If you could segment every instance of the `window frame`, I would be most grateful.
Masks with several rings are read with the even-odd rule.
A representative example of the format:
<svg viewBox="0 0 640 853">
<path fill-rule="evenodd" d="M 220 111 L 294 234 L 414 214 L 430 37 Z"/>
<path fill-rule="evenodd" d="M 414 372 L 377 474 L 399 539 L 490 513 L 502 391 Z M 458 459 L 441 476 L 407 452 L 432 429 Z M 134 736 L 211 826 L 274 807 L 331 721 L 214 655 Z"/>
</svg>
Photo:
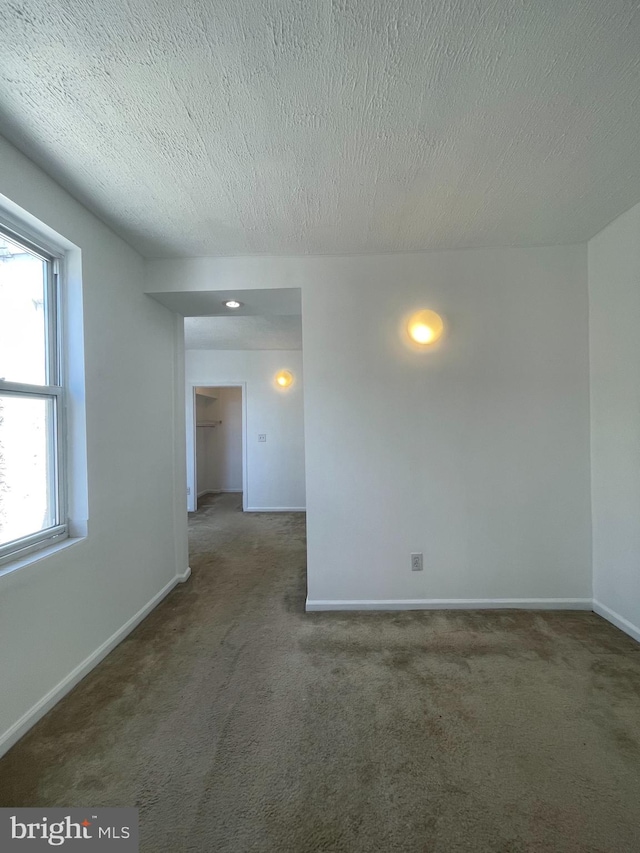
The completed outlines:
<svg viewBox="0 0 640 853">
<path fill-rule="evenodd" d="M 8 381 L 0 377 L 0 394 L 51 401 L 53 412 L 48 438 L 49 448 L 54 470 L 48 484 L 55 506 L 54 525 L 43 530 L 0 545 L 0 567 L 34 552 L 69 538 L 66 453 L 66 395 L 63 353 L 62 302 L 61 284 L 64 260 L 64 253 L 58 253 L 8 225 L 0 219 L 0 236 L 5 237 L 44 261 L 46 279 L 44 283 L 45 369 L 46 384 L 41 385 Z"/>
</svg>

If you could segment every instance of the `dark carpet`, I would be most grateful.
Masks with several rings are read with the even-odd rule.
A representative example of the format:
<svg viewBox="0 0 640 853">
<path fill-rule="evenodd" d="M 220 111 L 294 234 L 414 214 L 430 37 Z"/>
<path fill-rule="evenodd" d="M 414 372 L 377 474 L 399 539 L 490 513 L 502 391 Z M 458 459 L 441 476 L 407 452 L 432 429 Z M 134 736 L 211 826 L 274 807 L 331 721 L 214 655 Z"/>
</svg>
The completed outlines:
<svg viewBox="0 0 640 853">
<path fill-rule="evenodd" d="M 303 853 L 307 851 L 441 853 L 471 852 L 636 853 L 640 850 L 640 646 L 591 612 L 437 612 L 304 614 L 305 527 L 303 514 L 241 514 L 240 495 L 210 497 L 190 520 L 193 575 L 0 762 L 0 805 L 139 806 L 144 853 Z"/>
</svg>

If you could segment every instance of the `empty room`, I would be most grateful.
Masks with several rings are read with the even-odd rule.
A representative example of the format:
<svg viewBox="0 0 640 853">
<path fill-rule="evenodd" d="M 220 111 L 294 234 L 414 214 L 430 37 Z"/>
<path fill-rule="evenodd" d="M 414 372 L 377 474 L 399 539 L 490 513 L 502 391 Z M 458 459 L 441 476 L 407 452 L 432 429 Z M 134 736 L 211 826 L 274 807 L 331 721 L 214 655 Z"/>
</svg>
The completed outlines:
<svg viewBox="0 0 640 853">
<path fill-rule="evenodd" d="M 57 848 L 180 853 L 638 853 L 640 841 L 640 5 L 636 0 L 189 0 L 185 1 L 0 0 L 0 690 L 0 850 Z"/>
</svg>

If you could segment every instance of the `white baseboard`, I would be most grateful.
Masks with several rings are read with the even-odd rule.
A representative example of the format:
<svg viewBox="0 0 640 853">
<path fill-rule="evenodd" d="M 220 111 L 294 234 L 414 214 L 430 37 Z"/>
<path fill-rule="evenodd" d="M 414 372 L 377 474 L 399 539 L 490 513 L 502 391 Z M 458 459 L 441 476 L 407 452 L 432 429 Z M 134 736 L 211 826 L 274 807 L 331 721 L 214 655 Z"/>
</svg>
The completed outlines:
<svg viewBox="0 0 640 853">
<path fill-rule="evenodd" d="M 445 599 L 373 600 L 312 600 L 306 599 L 306 611 L 326 611 L 409 610 L 468 609 L 529 609 L 552 610 L 592 610 L 592 599 Z"/>
<path fill-rule="evenodd" d="M 593 611 L 605 619 L 630 636 L 639 643 L 640 641 L 640 628 L 616 612 L 595 600 L 593 602 Z"/>
<path fill-rule="evenodd" d="M 306 507 L 248 507 L 243 511 L 248 512 L 306 512 Z"/>
<path fill-rule="evenodd" d="M 185 582 L 190 576 L 191 570 L 189 566 L 184 573 L 178 574 L 118 630 L 65 677 L 7 730 L 0 737 L 0 756 L 7 752 L 18 740 L 50 710 L 123 640 L 169 593 L 179 583 Z"/>
</svg>

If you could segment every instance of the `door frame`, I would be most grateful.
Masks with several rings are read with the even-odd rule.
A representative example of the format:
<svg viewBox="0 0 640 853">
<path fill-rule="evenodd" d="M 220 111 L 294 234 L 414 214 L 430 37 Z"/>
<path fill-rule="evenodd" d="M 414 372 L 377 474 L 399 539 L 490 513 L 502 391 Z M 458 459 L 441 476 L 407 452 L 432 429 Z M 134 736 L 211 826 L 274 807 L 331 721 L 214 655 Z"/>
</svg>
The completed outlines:
<svg viewBox="0 0 640 853">
<path fill-rule="evenodd" d="M 247 432 L 247 381 L 221 381 L 208 378 L 201 381 L 187 383 L 186 390 L 186 413 L 187 489 L 187 512 L 194 512 L 197 508 L 197 464 L 196 457 L 197 451 L 196 428 L 196 388 L 237 387 L 241 388 L 242 436 L 242 484 L 243 490 L 242 505 L 243 511 L 246 511 L 248 496 Z"/>
</svg>

